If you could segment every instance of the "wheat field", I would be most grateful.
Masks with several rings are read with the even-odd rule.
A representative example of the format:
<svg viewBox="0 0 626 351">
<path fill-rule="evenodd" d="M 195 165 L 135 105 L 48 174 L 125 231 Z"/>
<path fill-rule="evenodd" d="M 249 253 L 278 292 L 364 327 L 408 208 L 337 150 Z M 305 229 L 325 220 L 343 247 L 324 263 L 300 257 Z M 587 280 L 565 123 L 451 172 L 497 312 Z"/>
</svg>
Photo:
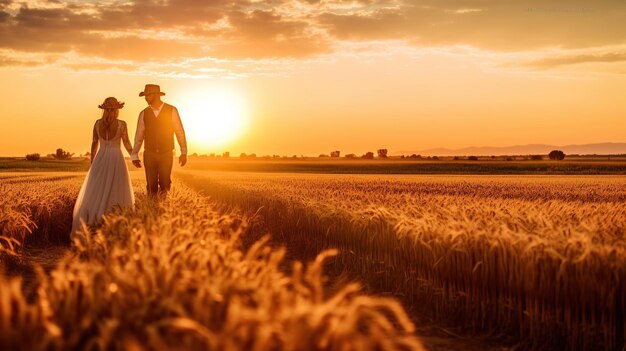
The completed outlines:
<svg viewBox="0 0 626 351">
<path fill-rule="evenodd" d="M 415 334 L 415 327 L 398 300 L 364 294 L 357 282 L 339 286 L 329 284 L 323 271 L 324 263 L 339 253 L 335 250 L 325 250 L 308 263 L 285 259 L 286 249 L 269 245 L 269 237 L 263 237 L 244 247 L 241 239 L 247 235 L 249 218 L 243 215 L 217 212 L 215 203 L 180 182 L 166 199 L 154 201 L 144 196 L 142 177 L 133 178 L 137 201 L 135 209 L 115 210 L 106 215 L 102 225 L 83 229 L 84 233 L 49 273 L 36 266 L 37 278 L 35 282 L 26 282 L 19 273 L 11 270 L 22 258 L 23 247 L 30 242 L 63 243 L 68 241 L 72 206 L 83 176 L 70 174 L 42 175 L 38 174 L 18 175 L 0 175 L 0 189 L 3 195 L 0 210 L 0 261 L 3 272 L 0 278 L 0 350 L 162 350 L 423 350 L 422 346 Z M 36 287 L 30 294 L 24 289 L 27 283 Z"/>
<path fill-rule="evenodd" d="M 253 224 L 272 232 L 276 241 L 285 244 L 296 256 L 311 257 L 328 248 L 338 248 L 342 254 L 332 263 L 368 285 L 369 289 L 399 297 L 412 315 L 473 331 L 516 336 L 522 349 L 618 350 L 624 347 L 626 257 L 624 237 L 626 232 L 626 181 L 623 177 L 473 176 L 429 176 L 272 174 L 186 171 L 180 175 L 193 187 L 230 208 L 239 208 L 253 215 Z"/>
<path fill-rule="evenodd" d="M 424 350 L 415 325 L 434 324 L 446 330 L 513 339 L 516 350 L 618 350 L 624 348 L 626 195 L 626 178 L 611 176 L 463 176 L 345 175 L 178 171 L 170 197 L 157 202 L 145 198 L 143 177 L 133 174 L 137 202 L 135 210 L 112 210 L 101 225 L 83 229 L 89 233 L 70 246 L 71 211 L 83 177 L 80 173 L 0 173 L 0 262 L 4 272 L 0 277 L 0 349 L 67 350 L 71 349 L 346 350 Z M 50 268 L 34 267 L 34 277 L 19 271 L 30 264 L 24 254 L 29 245 L 60 245 L 66 253 Z"/>
</svg>

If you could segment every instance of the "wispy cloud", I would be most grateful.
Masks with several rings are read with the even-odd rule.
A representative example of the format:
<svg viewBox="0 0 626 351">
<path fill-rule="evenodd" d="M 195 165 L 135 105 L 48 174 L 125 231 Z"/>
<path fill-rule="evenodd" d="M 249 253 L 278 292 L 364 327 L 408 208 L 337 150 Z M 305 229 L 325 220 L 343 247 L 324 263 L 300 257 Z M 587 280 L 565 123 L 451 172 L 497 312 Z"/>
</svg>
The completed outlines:
<svg viewBox="0 0 626 351">
<path fill-rule="evenodd" d="M 587 54 L 553 57 L 547 57 L 531 61 L 532 62 L 527 63 L 527 66 L 535 68 L 545 69 L 568 65 L 588 63 L 610 63 L 626 61 L 626 53 L 603 53 L 601 54 Z"/>
</svg>

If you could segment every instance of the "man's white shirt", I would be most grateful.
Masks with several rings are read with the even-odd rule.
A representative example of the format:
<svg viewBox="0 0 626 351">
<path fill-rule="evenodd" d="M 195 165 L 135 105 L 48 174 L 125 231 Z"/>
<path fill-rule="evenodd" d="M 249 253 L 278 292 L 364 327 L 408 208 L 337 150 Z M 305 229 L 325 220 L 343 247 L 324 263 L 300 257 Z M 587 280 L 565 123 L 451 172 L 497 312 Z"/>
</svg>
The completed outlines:
<svg viewBox="0 0 626 351">
<path fill-rule="evenodd" d="M 140 160 L 138 155 L 143 143 L 145 136 L 144 110 L 142 110 L 139 115 L 137 127 L 134 142 L 134 147 L 131 156 L 131 161 Z M 175 106 L 172 110 L 172 118 L 173 128 L 183 156 L 187 154 L 186 140 L 184 131 L 180 117 Z M 158 117 L 164 105 L 164 102 L 157 108 L 151 107 L 156 117 Z"/>
</svg>

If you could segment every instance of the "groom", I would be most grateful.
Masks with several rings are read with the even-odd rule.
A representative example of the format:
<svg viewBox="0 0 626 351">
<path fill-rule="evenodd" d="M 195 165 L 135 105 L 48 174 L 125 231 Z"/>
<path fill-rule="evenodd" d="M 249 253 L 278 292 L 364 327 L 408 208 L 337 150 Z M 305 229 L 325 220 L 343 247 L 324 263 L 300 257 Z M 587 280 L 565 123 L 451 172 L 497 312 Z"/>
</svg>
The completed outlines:
<svg viewBox="0 0 626 351">
<path fill-rule="evenodd" d="M 141 162 L 138 155 L 145 138 L 144 161 L 148 195 L 155 196 L 160 189 L 162 193 L 169 191 L 171 183 L 171 174 L 173 162 L 174 138 L 174 133 L 181 150 L 179 162 L 182 167 L 187 163 L 187 147 L 185 134 L 180 117 L 175 106 L 164 103 L 160 98 L 166 93 L 160 92 L 160 85 L 146 84 L 144 90 L 138 94 L 144 97 L 149 106 L 140 112 L 134 142 L 134 146 L 131 157 L 134 166 L 141 168 Z"/>
</svg>

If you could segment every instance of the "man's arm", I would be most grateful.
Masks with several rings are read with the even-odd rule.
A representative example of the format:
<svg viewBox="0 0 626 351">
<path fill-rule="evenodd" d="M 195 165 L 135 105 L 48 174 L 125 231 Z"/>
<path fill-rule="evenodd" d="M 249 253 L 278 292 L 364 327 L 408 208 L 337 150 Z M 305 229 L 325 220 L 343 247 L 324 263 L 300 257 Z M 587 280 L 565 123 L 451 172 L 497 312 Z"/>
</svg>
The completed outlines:
<svg viewBox="0 0 626 351">
<path fill-rule="evenodd" d="M 138 153 L 141 149 L 143 142 L 145 134 L 144 114 L 143 110 L 139 115 L 137 127 L 134 140 L 134 146 L 131 155 L 131 159 L 136 166 L 135 160 L 140 166 Z"/>
<path fill-rule="evenodd" d="M 177 109 L 175 107 L 172 112 L 172 117 L 173 127 L 175 132 L 176 138 L 181 150 L 181 154 L 179 158 L 179 162 L 183 167 L 186 163 L 187 159 L 187 145 L 186 138 L 184 130 L 180 116 Z"/>
<path fill-rule="evenodd" d="M 175 107 L 172 112 L 172 118 L 173 126 L 177 140 L 181 150 L 181 154 L 187 155 L 187 145 L 185 133 L 180 116 L 177 109 Z"/>
</svg>

